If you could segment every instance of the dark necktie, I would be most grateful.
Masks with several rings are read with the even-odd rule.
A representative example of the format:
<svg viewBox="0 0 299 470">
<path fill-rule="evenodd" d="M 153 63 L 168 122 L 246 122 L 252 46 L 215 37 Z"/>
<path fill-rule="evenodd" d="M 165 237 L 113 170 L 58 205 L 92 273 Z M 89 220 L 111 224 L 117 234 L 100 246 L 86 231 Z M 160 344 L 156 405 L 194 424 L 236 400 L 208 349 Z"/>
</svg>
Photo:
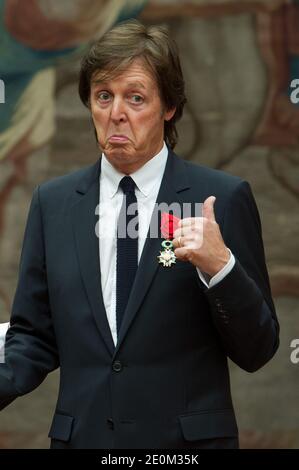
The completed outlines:
<svg viewBox="0 0 299 470">
<path fill-rule="evenodd" d="M 117 242 L 116 265 L 117 278 L 116 285 L 116 310 L 117 332 L 119 331 L 136 273 L 138 264 L 138 233 L 137 216 L 138 218 L 137 201 L 135 193 L 135 181 L 129 176 L 124 176 L 119 184 L 124 194 L 117 227 Z"/>
</svg>

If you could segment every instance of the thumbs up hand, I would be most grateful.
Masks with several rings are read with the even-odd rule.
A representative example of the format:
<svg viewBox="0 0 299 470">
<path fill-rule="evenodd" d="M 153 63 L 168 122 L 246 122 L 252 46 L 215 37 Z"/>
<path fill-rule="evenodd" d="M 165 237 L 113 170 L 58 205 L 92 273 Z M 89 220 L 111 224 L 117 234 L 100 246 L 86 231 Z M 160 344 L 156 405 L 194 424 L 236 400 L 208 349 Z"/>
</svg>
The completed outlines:
<svg viewBox="0 0 299 470">
<path fill-rule="evenodd" d="M 216 199 L 213 195 L 204 200 L 202 211 L 202 217 L 182 218 L 176 231 L 175 229 L 173 244 L 175 248 L 175 254 L 177 258 L 183 261 L 188 261 L 198 268 L 212 277 L 216 274 L 226 265 L 230 258 L 230 253 L 224 242 L 218 225 L 215 218 L 214 205 Z"/>
<path fill-rule="evenodd" d="M 203 206 L 203 217 L 204 217 L 212 222 L 216 222 L 214 210 L 214 204 L 216 199 L 215 196 L 210 196 L 204 201 Z"/>
</svg>

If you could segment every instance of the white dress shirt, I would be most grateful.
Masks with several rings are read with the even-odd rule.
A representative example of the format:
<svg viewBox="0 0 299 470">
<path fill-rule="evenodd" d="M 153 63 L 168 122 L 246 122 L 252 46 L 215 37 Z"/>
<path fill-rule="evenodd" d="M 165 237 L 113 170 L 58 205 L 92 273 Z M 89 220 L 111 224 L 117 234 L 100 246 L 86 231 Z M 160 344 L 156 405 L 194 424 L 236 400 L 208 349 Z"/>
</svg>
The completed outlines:
<svg viewBox="0 0 299 470">
<path fill-rule="evenodd" d="M 120 181 L 125 175 L 116 170 L 109 162 L 104 154 L 102 154 L 100 178 L 99 213 L 99 248 L 101 271 L 101 283 L 104 303 L 109 324 L 115 346 L 117 342 L 116 313 L 116 248 L 117 239 L 116 234 L 117 222 L 123 198 L 123 194 L 119 186 Z M 138 237 L 138 262 L 140 259 L 149 227 L 150 221 L 163 176 L 168 156 L 168 150 L 164 142 L 162 150 L 138 170 L 130 175 L 133 179 L 136 185 L 135 193 L 137 197 L 139 230 Z M 225 267 L 212 278 L 202 273 L 197 269 L 199 275 L 202 281 L 207 287 L 211 287 L 219 282 L 228 274 L 234 265 L 235 261 L 232 253 L 230 259 Z"/>
</svg>

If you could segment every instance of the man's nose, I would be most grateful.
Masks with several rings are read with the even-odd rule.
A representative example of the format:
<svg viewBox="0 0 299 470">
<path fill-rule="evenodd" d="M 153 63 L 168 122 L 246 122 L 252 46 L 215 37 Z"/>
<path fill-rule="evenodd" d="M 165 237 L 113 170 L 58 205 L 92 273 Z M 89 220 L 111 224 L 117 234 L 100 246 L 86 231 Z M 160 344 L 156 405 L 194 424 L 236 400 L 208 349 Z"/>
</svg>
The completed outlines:
<svg viewBox="0 0 299 470">
<path fill-rule="evenodd" d="M 119 98 L 115 97 L 112 104 L 111 111 L 111 118 L 114 122 L 118 122 L 123 121 L 126 119 L 125 108 L 125 104 L 121 98 Z"/>
</svg>

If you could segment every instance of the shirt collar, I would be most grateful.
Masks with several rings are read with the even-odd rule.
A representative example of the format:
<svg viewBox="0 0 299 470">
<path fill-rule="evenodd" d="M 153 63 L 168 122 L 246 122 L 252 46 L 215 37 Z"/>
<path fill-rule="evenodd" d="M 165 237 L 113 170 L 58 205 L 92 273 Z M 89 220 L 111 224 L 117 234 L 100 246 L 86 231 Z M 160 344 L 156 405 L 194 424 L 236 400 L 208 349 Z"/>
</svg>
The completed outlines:
<svg viewBox="0 0 299 470">
<path fill-rule="evenodd" d="M 140 168 L 135 172 L 130 175 L 133 179 L 137 187 L 146 198 L 155 186 L 161 181 L 161 176 L 163 175 L 166 164 L 168 154 L 168 150 L 164 141 L 161 151 L 148 161 Z M 103 177 L 107 186 L 107 191 L 110 198 L 114 197 L 118 190 L 119 184 L 121 180 L 125 175 L 114 168 L 108 160 L 104 153 L 102 154 L 101 169 L 101 177 Z"/>
</svg>

